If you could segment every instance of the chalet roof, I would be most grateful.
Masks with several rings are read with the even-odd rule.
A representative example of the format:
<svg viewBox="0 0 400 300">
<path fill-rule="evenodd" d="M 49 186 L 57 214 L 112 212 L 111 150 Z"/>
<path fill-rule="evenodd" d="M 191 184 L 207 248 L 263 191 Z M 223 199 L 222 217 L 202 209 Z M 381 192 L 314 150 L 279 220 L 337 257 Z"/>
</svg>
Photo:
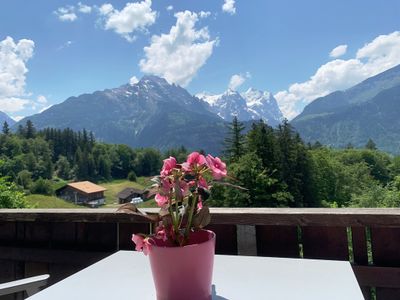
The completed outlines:
<svg viewBox="0 0 400 300">
<path fill-rule="evenodd" d="M 134 188 L 129 187 L 124 189 L 117 194 L 117 197 L 121 199 L 125 199 L 129 197 L 133 194 L 144 194 L 144 190 L 142 190 Z"/>
<path fill-rule="evenodd" d="M 67 186 L 69 186 L 73 188 L 81 191 L 88 194 L 107 191 L 105 190 L 107 189 L 103 187 L 95 184 L 89 181 L 84 181 L 80 182 L 76 182 L 67 184 Z"/>
</svg>

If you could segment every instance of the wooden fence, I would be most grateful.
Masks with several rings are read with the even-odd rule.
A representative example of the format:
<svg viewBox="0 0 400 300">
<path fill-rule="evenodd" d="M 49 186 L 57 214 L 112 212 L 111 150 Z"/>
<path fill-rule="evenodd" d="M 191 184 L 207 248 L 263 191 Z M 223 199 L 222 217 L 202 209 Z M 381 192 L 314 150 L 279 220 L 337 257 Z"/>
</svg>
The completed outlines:
<svg viewBox="0 0 400 300">
<path fill-rule="evenodd" d="M 211 210 L 213 223 L 208 227 L 217 233 L 216 254 L 250 255 L 341 260 L 348 260 L 352 262 L 354 271 L 366 299 L 391 300 L 400 299 L 400 209 L 287 209 L 265 208 L 216 208 Z M 133 250 L 133 245 L 130 240 L 132 232 L 149 232 L 150 226 L 141 216 L 117 213 L 111 209 L 25 209 L 23 210 L 0 210 L 0 283 L 29 276 L 50 273 L 52 284 L 118 250 Z M 1 300 L 22 299 L 23 295 L 0 297 Z M 332 284 L 334 284 L 336 274 L 332 274 Z M 155 212 L 151 208 L 146 211 Z"/>
</svg>

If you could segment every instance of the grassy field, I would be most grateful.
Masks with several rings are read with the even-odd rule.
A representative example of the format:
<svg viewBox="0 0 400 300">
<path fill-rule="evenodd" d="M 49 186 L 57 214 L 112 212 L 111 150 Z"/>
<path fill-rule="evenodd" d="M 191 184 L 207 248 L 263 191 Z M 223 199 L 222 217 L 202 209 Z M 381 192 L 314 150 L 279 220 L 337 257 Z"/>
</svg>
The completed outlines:
<svg viewBox="0 0 400 300">
<path fill-rule="evenodd" d="M 146 177 L 139 177 L 137 182 L 133 182 L 126 180 L 115 180 L 111 182 L 101 183 L 99 184 L 107 189 L 106 193 L 105 191 L 106 205 L 103 207 L 118 207 L 119 205 L 117 202 L 117 194 L 125 188 L 130 187 L 140 189 L 144 189 L 150 186 L 151 184 L 150 178 Z M 143 202 L 137 206 L 139 207 L 158 207 L 154 199 Z"/>
<path fill-rule="evenodd" d="M 99 185 L 100 185 L 107 189 L 107 191 L 105 191 L 105 197 L 106 203 L 105 207 L 117 207 L 119 206 L 117 202 L 117 194 L 124 189 L 128 187 L 130 187 L 139 189 L 143 189 L 146 187 L 139 183 L 144 181 L 140 181 L 136 182 L 132 182 L 128 180 L 115 180 L 111 182 L 99 183 Z"/>
<path fill-rule="evenodd" d="M 85 208 L 83 207 L 56 197 L 54 196 L 49 196 L 37 194 L 26 195 L 26 199 L 28 203 L 28 204 L 34 208 Z"/>
<path fill-rule="evenodd" d="M 131 187 L 139 189 L 144 189 L 151 184 L 150 178 L 146 177 L 139 177 L 137 182 L 133 182 L 126 180 L 116 180 L 109 182 L 97 183 L 107 189 L 105 192 L 105 199 L 106 203 L 103 207 L 112 208 L 116 208 L 120 205 L 117 202 L 117 194 L 124 189 L 128 187 Z M 29 205 L 35 208 L 85 208 L 85 206 L 77 205 L 74 204 L 56 197 L 57 196 L 49 196 L 37 194 L 33 194 L 25 196 Z M 140 204 L 139 207 L 158 207 L 154 200 L 150 200 Z"/>
</svg>

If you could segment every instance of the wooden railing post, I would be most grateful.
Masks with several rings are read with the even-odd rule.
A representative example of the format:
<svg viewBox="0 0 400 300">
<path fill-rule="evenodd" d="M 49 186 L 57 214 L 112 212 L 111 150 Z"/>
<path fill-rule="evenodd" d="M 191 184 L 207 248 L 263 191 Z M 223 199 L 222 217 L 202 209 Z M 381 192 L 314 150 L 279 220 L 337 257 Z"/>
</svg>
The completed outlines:
<svg viewBox="0 0 400 300">
<path fill-rule="evenodd" d="M 243 255 L 256 256 L 257 254 L 256 233 L 255 226 L 249 225 L 237 225 L 237 239 L 238 251 L 238 255 Z"/>
</svg>

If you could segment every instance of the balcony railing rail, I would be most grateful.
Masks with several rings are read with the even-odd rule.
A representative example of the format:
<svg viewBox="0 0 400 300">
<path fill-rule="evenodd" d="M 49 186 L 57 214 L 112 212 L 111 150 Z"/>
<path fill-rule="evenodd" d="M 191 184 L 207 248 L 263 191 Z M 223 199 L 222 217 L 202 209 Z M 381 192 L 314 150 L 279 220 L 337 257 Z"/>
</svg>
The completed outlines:
<svg viewBox="0 0 400 300">
<path fill-rule="evenodd" d="M 208 227 L 217 233 L 216 253 L 220 254 L 245 255 L 344 260 L 348 260 L 352 263 L 353 269 L 366 299 L 391 300 L 400 299 L 400 209 L 306 209 L 284 208 L 211 208 L 212 222 Z M 51 283 L 56 282 L 118 250 L 134 250 L 130 235 L 135 232 L 150 232 L 151 226 L 147 221 L 138 215 L 118 213 L 113 209 L 28 209 L 12 210 L 0 209 L 0 283 L 21 278 L 47 273 L 51 274 Z M 22 299 L 23 295 L 14 295 L 12 299 Z M 147 212 L 156 212 L 158 209 L 146 209 Z M 332 274 L 333 285 L 335 274 Z"/>
</svg>

